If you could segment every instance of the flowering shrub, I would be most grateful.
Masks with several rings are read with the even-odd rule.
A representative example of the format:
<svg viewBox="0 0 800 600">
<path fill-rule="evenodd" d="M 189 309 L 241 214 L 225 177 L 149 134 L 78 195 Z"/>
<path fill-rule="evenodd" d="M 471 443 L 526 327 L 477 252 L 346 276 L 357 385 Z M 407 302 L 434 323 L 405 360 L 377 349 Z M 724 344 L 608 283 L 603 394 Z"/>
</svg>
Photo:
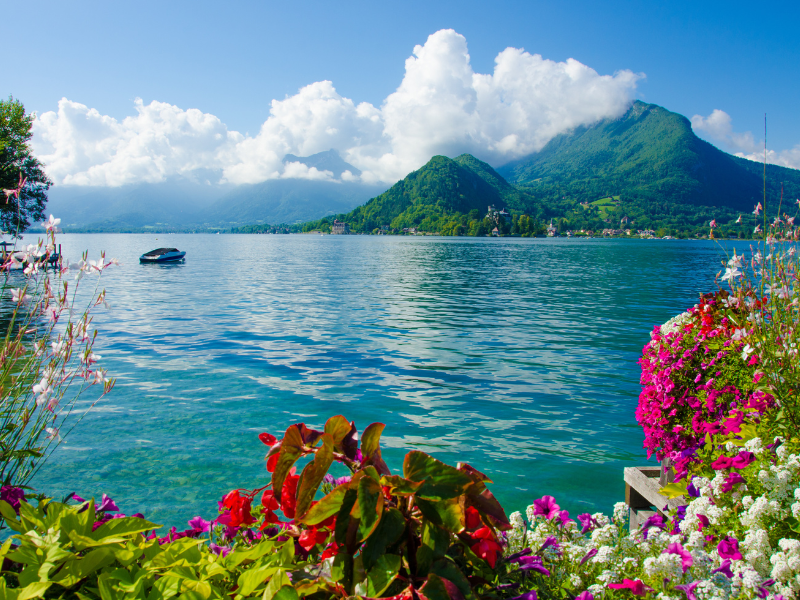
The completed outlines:
<svg viewBox="0 0 800 600">
<path fill-rule="evenodd" d="M 91 310 L 105 302 L 105 293 L 98 290 L 98 280 L 85 309 L 80 309 L 77 291 L 83 276 L 100 273 L 118 261 L 106 261 L 103 255 L 96 261 L 84 259 L 73 265 L 55 260 L 56 232 L 59 220 L 52 217 L 43 224 L 47 232 L 46 239 L 22 249 L 5 253 L 0 268 L 3 275 L 0 297 L 7 308 L 7 331 L 0 350 L 0 485 L 23 486 L 34 474 L 42 459 L 61 439 L 60 426 L 73 411 L 77 399 L 85 389 L 94 385 L 102 385 L 104 395 L 110 391 L 114 383 L 97 364 L 99 357 L 92 352 L 96 333 L 92 328 Z M 74 284 L 67 276 L 75 272 Z"/>
<path fill-rule="evenodd" d="M 679 480 L 692 465 L 704 463 L 698 451 L 709 437 L 720 435 L 724 437 L 742 432 L 745 422 L 757 423 L 765 412 L 775 404 L 773 396 L 760 384 L 763 374 L 759 369 L 758 356 L 746 342 L 748 330 L 740 325 L 747 322 L 747 305 L 725 291 L 703 295 L 696 306 L 654 330 L 639 362 L 642 368 L 641 382 L 643 387 L 635 416 L 645 431 L 644 445 L 649 457 L 655 453 L 658 458 L 672 460 Z"/>
</svg>

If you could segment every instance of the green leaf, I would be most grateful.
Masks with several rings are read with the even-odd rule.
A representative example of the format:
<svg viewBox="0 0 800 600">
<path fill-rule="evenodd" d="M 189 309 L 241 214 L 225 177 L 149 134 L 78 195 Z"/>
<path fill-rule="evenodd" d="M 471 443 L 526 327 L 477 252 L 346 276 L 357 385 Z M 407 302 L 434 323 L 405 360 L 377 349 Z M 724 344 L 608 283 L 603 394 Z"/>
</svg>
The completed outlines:
<svg viewBox="0 0 800 600">
<path fill-rule="evenodd" d="M 315 453 L 314 459 L 306 465 L 302 472 L 297 491 L 297 499 L 296 514 L 303 515 L 307 512 L 321 484 L 324 477 L 333 461 L 334 441 L 330 434 L 325 433 L 321 435 L 322 445 Z"/>
<path fill-rule="evenodd" d="M 464 530 L 465 524 L 465 518 L 463 508 L 458 498 L 438 501 L 430 501 L 417 497 L 416 503 L 425 518 L 429 520 L 436 525 L 454 533 L 459 533 Z"/>
<path fill-rule="evenodd" d="M 134 517 L 124 517 L 117 519 L 111 519 L 99 527 L 88 536 L 99 541 L 104 538 L 111 537 L 131 536 L 135 534 L 153 530 L 161 527 L 161 525 L 155 524 L 142 518 Z"/>
<path fill-rule="evenodd" d="M 311 526 L 318 524 L 337 513 L 341 506 L 348 488 L 346 483 L 335 488 L 328 494 L 309 509 L 305 515 L 297 519 L 298 521 Z"/>
<path fill-rule="evenodd" d="M 17 593 L 16 600 L 29 600 L 33 598 L 44 598 L 46 592 L 52 584 L 51 582 L 34 582 L 19 590 L 13 590 Z"/>
<path fill-rule="evenodd" d="M 276 566 L 268 563 L 250 569 L 241 574 L 238 579 L 238 584 L 239 588 L 236 592 L 246 597 L 250 595 L 271 577 L 280 579 L 280 576 L 286 577 L 284 571 Z"/>
<path fill-rule="evenodd" d="M 325 433 L 330 435 L 333 440 L 334 448 L 341 453 L 342 450 L 342 443 L 346 436 L 350 433 L 352 426 L 342 414 L 329 418 L 325 425 L 324 430 Z"/>
<path fill-rule="evenodd" d="M 674 482 L 666 485 L 659 489 L 659 493 L 665 496 L 669 499 L 677 498 L 683 496 L 687 494 L 687 482 L 681 483 Z"/>
<path fill-rule="evenodd" d="M 347 489 L 343 499 L 337 516 L 335 528 L 335 540 L 340 544 L 345 544 L 348 530 L 351 518 L 350 514 L 358 498 L 358 492 L 354 489 Z"/>
<path fill-rule="evenodd" d="M 465 598 L 473 598 L 474 595 L 469 581 L 453 561 L 446 557 L 438 560 L 433 563 L 430 568 L 430 572 L 453 583 Z"/>
<path fill-rule="evenodd" d="M 406 456 L 404 462 L 404 477 L 412 481 L 424 483 L 416 493 L 416 497 L 431 500 L 451 499 L 460 496 L 473 481 L 468 475 L 420 451 L 411 451 Z"/>
<path fill-rule="evenodd" d="M 390 494 L 404 496 L 413 495 L 421 487 L 424 482 L 415 482 L 396 475 L 392 475 L 388 476 L 382 476 L 380 482 L 382 487 L 389 487 Z"/>
<path fill-rule="evenodd" d="M 371 423 L 364 431 L 361 441 L 361 450 L 363 458 L 369 458 L 377 451 L 380 449 L 380 438 L 382 433 L 385 428 L 385 424 L 381 423 Z"/>
<path fill-rule="evenodd" d="M 401 512 L 397 508 L 392 507 L 385 508 L 377 528 L 367 540 L 362 550 L 361 555 L 365 569 L 370 569 L 381 555 L 385 554 L 387 548 L 397 543 L 405 530 L 406 522 Z"/>
<path fill-rule="evenodd" d="M 429 600 L 463 600 L 463 596 L 457 586 L 448 580 L 433 573 L 430 573 L 426 582 L 420 590 Z"/>
<path fill-rule="evenodd" d="M 401 566 L 401 556 L 388 554 L 381 556 L 372 568 L 368 571 L 366 581 L 366 592 L 368 597 L 378 597 L 388 588 L 397 577 Z"/>
<path fill-rule="evenodd" d="M 349 554 L 340 552 L 334 559 L 331 569 L 331 578 L 333 582 L 338 582 L 345 587 L 345 589 L 349 591 L 352 587 L 352 582 L 354 563 L 353 557 Z"/>
<path fill-rule="evenodd" d="M 273 600 L 299 600 L 299 597 L 295 588 L 291 586 L 284 586 L 279 589 L 277 593 L 273 596 Z"/>
<path fill-rule="evenodd" d="M 52 577 L 51 581 L 65 587 L 71 587 L 81 580 L 98 570 L 115 562 L 115 557 L 111 550 L 107 548 L 99 548 L 91 551 L 81 558 L 73 560 L 68 562 Z"/>
<path fill-rule="evenodd" d="M 444 557 L 447 550 L 450 544 L 450 534 L 442 528 L 436 526 L 426 519 L 422 524 L 422 539 L 416 555 L 417 561 L 417 576 L 423 577 L 428 574 L 431 564 L 436 560 Z"/>
<path fill-rule="evenodd" d="M 297 460 L 302 456 L 304 443 L 300 430 L 298 425 L 291 425 L 286 431 L 282 440 L 278 459 L 271 480 L 276 499 L 280 498 L 284 481 Z"/>
<path fill-rule="evenodd" d="M 10 504 L 0 499 L 0 512 L 10 528 L 18 532 L 23 533 L 25 530 L 21 522 L 18 520 L 16 512 Z"/>
<path fill-rule="evenodd" d="M 380 437 L 385 425 L 381 423 L 373 423 L 366 428 L 362 437 L 362 441 L 361 445 L 363 458 L 362 465 L 372 464 L 381 475 L 390 475 L 390 470 L 382 458 L 380 447 Z"/>
<path fill-rule="evenodd" d="M 358 490 L 358 504 L 361 512 L 359 528 L 359 540 L 366 540 L 373 532 L 380 521 L 384 506 L 384 497 L 380 484 L 370 477 L 364 477 L 359 481 Z"/>
</svg>

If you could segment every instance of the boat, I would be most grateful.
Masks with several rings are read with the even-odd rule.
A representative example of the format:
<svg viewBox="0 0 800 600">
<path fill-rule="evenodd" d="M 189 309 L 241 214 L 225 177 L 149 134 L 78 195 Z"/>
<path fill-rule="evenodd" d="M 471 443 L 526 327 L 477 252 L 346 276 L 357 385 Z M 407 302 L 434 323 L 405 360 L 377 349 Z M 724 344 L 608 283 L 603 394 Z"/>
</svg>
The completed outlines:
<svg viewBox="0 0 800 600">
<path fill-rule="evenodd" d="M 143 254 L 140 258 L 140 263 L 162 263 L 179 262 L 183 261 L 186 253 L 175 248 L 159 248 Z"/>
</svg>

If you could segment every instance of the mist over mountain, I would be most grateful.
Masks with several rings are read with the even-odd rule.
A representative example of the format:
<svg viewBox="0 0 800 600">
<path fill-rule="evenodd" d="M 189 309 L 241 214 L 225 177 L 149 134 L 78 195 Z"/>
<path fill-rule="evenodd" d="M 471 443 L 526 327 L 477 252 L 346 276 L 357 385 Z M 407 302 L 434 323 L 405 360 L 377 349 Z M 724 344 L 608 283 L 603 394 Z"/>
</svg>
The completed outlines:
<svg viewBox="0 0 800 600">
<path fill-rule="evenodd" d="M 62 227 L 67 231 L 123 231 L 201 229 L 225 228 L 247 224 L 303 222 L 350 210 L 386 190 L 386 185 L 368 185 L 341 179 L 351 177 L 356 179 L 362 172 L 343 160 L 334 149 L 307 157 L 285 155 L 285 163 L 298 163 L 318 172 L 321 179 L 295 178 L 274 179 L 251 185 L 214 185 L 187 178 L 174 177 L 162 183 L 128 185 L 116 187 L 56 186 L 50 189 L 47 211 L 62 219 Z"/>
</svg>

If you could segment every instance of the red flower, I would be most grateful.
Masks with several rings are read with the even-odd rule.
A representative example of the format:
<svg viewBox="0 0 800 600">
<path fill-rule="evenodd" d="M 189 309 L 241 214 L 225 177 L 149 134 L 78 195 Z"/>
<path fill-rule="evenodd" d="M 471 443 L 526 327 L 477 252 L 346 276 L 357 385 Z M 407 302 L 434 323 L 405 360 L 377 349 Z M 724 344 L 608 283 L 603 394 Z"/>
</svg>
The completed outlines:
<svg viewBox="0 0 800 600">
<path fill-rule="evenodd" d="M 329 558 L 336 556 L 339 552 L 339 548 L 337 544 L 333 543 L 325 549 L 320 557 L 320 561 L 323 561 Z"/>
<path fill-rule="evenodd" d="M 724 470 L 730 468 L 734 460 L 730 457 L 724 455 L 717 458 L 711 465 L 712 468 L 716 470 Z"/>
<path fill-rule="evenodd" d="M 471 548 L 475 554 L 486 561 L 492 569 L 496 566 L 497 555 L 502 549 L 500 545 L 496 542 L 494 535 L 490 528 L 484 526 L 478 530 L 472 535 L 476 542 Z"/>
<path fill-rule="evenodd" d="M 280 508 L 279 502 L 275 499 L 273 490 L 268 489 L 263 492 L 261 500 L 262 505 L 265 510 L 276 510 Z"/>
<path fill-rule="evenodd" d="M 287 518 L 292 519 L 295 517 L 297 501 L 296 496 L 297 488 L 299 481 L 299 475 L 289 475 L 284 482 L 281 492 L 281 500 L 280 502 L 283 513 Z"/>
<path fill-rule="evenodd" d="M 271 447 L 273 445 L 277 442 L 277 438 L 269 433 L 264 432 L 259 434 L 259 439 L 266 445 Z"/>
<path fill-rule="evenodd" d="M 275 453 L 267 459 L 267 463 L 266 465 L 267 471 L 271 473 L 274 472 L 279 457 L 279 453 Z"/>
<path fill-rule="evenodd" d="M 252 498 L 248 496 L 240 496 L 239 491 L 235 490 L 226 495 L 223 499 L 222 506 L 230 511 L 230 520 L 228 524 L 233 527 L 237 527 L 243 525 L 252 525 L 255 521 L 250 512 Z"/>
<path fill-rule="evenodd" d="M 466 508 L 466 528 L 471 530 L 480 527 L 482 523 L 480 517 L 478 510 L 470 506 Z"/>
<path fill-rule="evenodd" d="M 315 528 L 311 528 L 302 533 L 298 540 L 299 544 L 307 551 L 311 551 L 316 545 L 324 543 L 328 539 L 329 532 L 320 531 Z"/>
</svg>

